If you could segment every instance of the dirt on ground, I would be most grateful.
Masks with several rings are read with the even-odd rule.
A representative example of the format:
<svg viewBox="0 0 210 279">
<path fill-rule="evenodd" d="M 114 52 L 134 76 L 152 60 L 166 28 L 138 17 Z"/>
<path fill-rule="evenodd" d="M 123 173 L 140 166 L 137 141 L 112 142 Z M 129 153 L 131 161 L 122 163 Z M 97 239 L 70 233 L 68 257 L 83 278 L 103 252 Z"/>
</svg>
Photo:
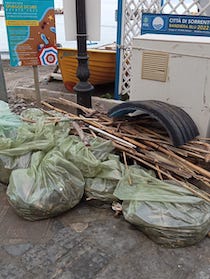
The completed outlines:
<svg viewBox="0 0 210 279">
<path fill-rule="evenodd" d="M 27 107 L 32 107 L 36 106 L 36 102 L 28 102 L 22 99 L 16 98 L 14 92 L 14 88 L 19 87 L 34 88 L 34 84 L 33 67 L 11 67 L 8 60 L 3 60 L 2 62 L 4 73 L 7 91 L 9 103 L 11 108 L 14 112 L 19 113 L 23 109 Z M 73 89 L 71 92 L 66 89 L 62 80 L 51 79 L 51 75 L 55 69 L 56 66 L 38 66 L 39 82 L 40 89 L 45 89 L 54 91 L 59 92 L 70 93 L 74 93 Z M 95 89 L 92 96 L 98 96 L 108 98 L 112 97 L 114 93 L 114 85 L 112 82 L 111 84 L 99 85 L 95 86 Z"/>
<path fill-rule="evenodd" d="M 27 221 L 17 215 L 8 202 L 6 194 L 7 186 L 0 183 L 0 279 L 46 279 L 50 278 L 67 279 L 105 279 L 109 278 L 118 279 L 210 279 L 210 238 L 207 237 L 195 245 L 183 248 L 171 249 L 163 247 L 152 241 L 141 232 L 124 220 L 123 216 L 115 217 L 110 206 L 83 201 L 73 209 L 57 217 L 35 222 Z M 31 67 L 24 67 L 14 68 L 10 67 L 8 61 L 3 61 L 4 71 L 10 106 L 18 112 L 30 106 L 36 106 L 33 102 L 27 103 L 23 100 L 15 99 L 14 90 L 16 86 L 33 87 L 33 71 Z M 39 67 L 39 75 L 41 87 L 63 92 L 67 91 L 61 81 L 48 82 L 48 77 L 55 67 Z M 101 91 L 110 91 L 105 86 Z"/>
<path fill-rule="evenodd" d="M 9 61 L 10 60 L 2 60 L 2 62 L 5 78 L 8 95 L 10 96 L 12 92 L 13 92 L 15 87 L 20 86 L 24 86 L 28 87 L 33 86 L 34 82 L 33 77 L 33 68 L 31 67 L 14 67 L 10 66 Z M 38 69 L 40 81 L 42 83 L 47 80 L 48 76 L 53 72 L 54 68 L 54 66 L 49 66 L 43 67 L 45 66 L 39 66 Z"/>
<path fill-rule="evenodd" d="M 16 87 L 28 87 L 26 88 L 34 87 L 34 83 L 33 68 L 31 67 L 14 67 L 10 66 L 9 60 L 2 60 L 3 69 L 4 73 L 5 81 L 7 90 L 8 102 L 12 111 L 19 113 L 23 110 L 29 107 L 33 107 L 37 105 L 33 102 L 28 102 L 22 99 L 16 98 L 14 91 Z M 49 66 L 45 67 L 41 65 L 38 69 L 40 84 L 40 89 L 43 84 L 48 84 L 48 79 L 50 74 L 53 72 L 54 68 L 53 66 Z M 62 82 L 57 82 L 57 80 L 54 84 L 55 88 L 55 90 L 65 90 L 65 88 Z"/>
</svg>

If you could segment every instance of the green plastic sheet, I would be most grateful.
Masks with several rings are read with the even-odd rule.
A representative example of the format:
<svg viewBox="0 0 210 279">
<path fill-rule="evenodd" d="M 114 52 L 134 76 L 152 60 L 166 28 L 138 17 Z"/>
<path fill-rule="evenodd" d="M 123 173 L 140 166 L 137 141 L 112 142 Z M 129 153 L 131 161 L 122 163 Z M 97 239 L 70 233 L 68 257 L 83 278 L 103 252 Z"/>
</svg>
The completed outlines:
<svg viewBox="0 0 210 279">
<path fill-rule="evenodd" d="M 117 199 L 113 194 L 114 191 L 119 181 L 123 177 L 125 169 L 124 165 L 122 163 L 121 164 L 118 156 L 111 154 L 108 156 L 108 160 L 102 162 L 101 165 L 101 170 L 97 175 L 95 178 L 87 178 L 85 181 L 85 193 L 88 200 L 90 199 L 94 199 L 99 200 L 105 202 L 111 202 L 117 200 Z"/>
<path fill-rule="evenodd" d="M 210 204 L 200 198 L 196 197 L 188 190 L 179 185 L 175 185 L 174 182 L 161 181 L 153 177 L 142 169 L 130 168 L 129 170 L 117 186 L 114 194 L 118 199 L 123 200 L 123 214 L 126 220 L 136 226 L 150 238 L 158 243 L 168 247 L 182 247 L 194 244 L 204 238 L 210 229 Z M 132 184 L 131 186 L 128 182 L 128 177 L 130 177 Z"/>
</svg>

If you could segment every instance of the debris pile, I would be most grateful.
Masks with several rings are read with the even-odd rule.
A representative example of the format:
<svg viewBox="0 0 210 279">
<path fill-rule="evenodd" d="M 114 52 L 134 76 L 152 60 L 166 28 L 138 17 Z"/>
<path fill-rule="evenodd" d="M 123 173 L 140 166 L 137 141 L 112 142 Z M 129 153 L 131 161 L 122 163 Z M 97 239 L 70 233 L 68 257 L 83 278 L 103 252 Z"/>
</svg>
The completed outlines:
<svg viewBox="0 0 210 279">
<path fill-rule="evenodd" d="M 82 107 L 70 101 L 61 98 L 58 100 L 52 98 L 51 102 L 64 104 L 79 109 L 85 113 L 86 117 L 80 116 L 80 134 L 84 131 L 89 133 L 95 137 L 98 136 L 111 140 L 115 148 L 123 154 L 125 166 L 128 158 L 132 159 L 132 164 L 135 162 L 156 172 L 160 180 L 173 180 L 189 190 L 195 195 L 202 198 L 210 203 L 210 175 L 208 162 L 210 161 L 210 144 L 202 139 L 196 138 L 183 145 L 175 148 L 168 135 L 161 125 L 156 121 L 147 116 L 135 117 L 116 119 L 109 118 L 106 113 L 100 112 L 87 108 Z M 72 114 L 57 108 L 43 101 L 43 105 L 58 112 L 63 113 L 69 117 L 76 117 Z M 82 138 L 85 143 L 84 135 Z"/>
<path fill-rule="evenodd" d="M 0 152 L 0 173 L 5 175 L 0 177 L 1 182 L 8 183 L 7 194 L 10 203 L 19 215 L 29 220 L 36 220 L 55 216 L 70 209 L 80 202 L 84 194 L 87 200 L 94 199 L 110 203 L 117 214 L 122 210 L 124 216 L 127 221 L 135 225 L 152 239 L 161 244 L 173 247 L 179 247 L 193 244 L 201 240 L 208 233 L 210 225 L 210 173 L 208 169 L 208 163 L 210 159 L 210 145 L 203 140 L 195 139 L 179 147 L 173 145 L 167 133 L 158 122 L 147 115 L 139 117 L 127 117 L 116 119 L 109 118 L 106 113 L 83 107 L 70 101 L 61 98 L 57 100 L 52 98 L 46 102 L 42 102 L 44 109 L 29 109 L 21 113 L 20 117 L 8 114 L 7 126 L 16 118 L 18 124 L 13 130 L 12 134 L 1 133 Z M 58 108 L 59 103 L 79 110 L 83 114 L 78 116 Z"/>
<path fill-rule="evenodd" d="M 169 247 L 182 247 L 195 244 L 206 236 L 210 228 L 210 172 L 208 171 L 210 156 L 210 144 L 203 140 L 196 138 L 177 148 L 172 144 L 167 132 L 158 122 L 147 116 L 131 118 L 117 119 L 110 119 L 107 115 L 97 111 L 81 107 L 72 102 L 62 99 L 53 101 L 57 102 L 61 102 L 72 107 L 79 109 L 85 113 L 87 117 L 81 116 L 80 126 L 77 131 L 84 143 L 87 144 L 85 137 L 85 132 L 95 137 L 99 136 L 112 141 L 113 145 L 121 156 L 124 163 L 124 170 L 121 174 L 121 179 L 108 187 L 97 178 L 92 179 L 92 187 L 88 187 L 88 181 L 86 181 L 86 194 L 90 198 L 114 200 L 113 196 L 122 202 L 122 208 L 119 203 L 113 203 L 112 207 L 118 215 L 121 209 L 125 219 L 129 222 L 136 226 L 150 238 L 160 244 Z M 73 117 L 73 115 L 64 111 L 54 108 L 57 111 L 63 112 L 66 116 Z M 42 104 L 49 108 L 53 109 L 53 106 L 45 102 Z M 158 179 L 153 176 L 157 175 Z M 119 169 L 115 166 L 115 170 Z"/>
</svg>

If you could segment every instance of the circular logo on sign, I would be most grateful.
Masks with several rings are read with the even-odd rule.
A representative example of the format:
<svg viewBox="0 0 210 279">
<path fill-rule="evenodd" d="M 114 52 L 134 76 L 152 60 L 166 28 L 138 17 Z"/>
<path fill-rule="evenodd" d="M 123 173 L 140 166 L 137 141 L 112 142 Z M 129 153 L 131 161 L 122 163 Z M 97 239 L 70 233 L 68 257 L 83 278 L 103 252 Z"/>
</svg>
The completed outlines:
<svg viewBox="0 0 210 279">
<path fill-rule="evenodd" d="M 39 54 L 39 59 L 40 65 L 53 65 L 57 64 L 57 49 L 55 47 L 51 46 L 47 47 L 43 47 Z"/>
<path fill-rule="evenodd" d="M 52 54 L 48 54 L 46 57 L 46 61 L 50 64 L 54 63 L 56 59 L 56 57 Z"/>
<path fill-rule="evenodd" d="M 153 28 L 157 30 L 161 30 L 163 28 L 164 24 L 164 21 L 161 17 L 157 16 L 159 17 L 155 17 L 152 22 L 152 24 Z"/>
</svg>

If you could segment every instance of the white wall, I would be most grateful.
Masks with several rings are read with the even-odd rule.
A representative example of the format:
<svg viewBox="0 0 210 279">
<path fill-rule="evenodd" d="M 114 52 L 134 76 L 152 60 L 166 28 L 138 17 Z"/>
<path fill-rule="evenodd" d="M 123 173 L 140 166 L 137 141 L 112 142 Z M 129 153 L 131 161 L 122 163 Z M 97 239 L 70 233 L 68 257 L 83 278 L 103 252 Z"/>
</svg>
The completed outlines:
<svg viewBox="0 0 210 279">
<path fill-rule="evenodd" d="M 210 4 L 210 1 L 208 0 L 200 0 L 200 3 L 201 7 L 205 7 L 209 2 Z M 210 16 L 210 5 L 206 10 L 206 15 Z"/>
</svg>

